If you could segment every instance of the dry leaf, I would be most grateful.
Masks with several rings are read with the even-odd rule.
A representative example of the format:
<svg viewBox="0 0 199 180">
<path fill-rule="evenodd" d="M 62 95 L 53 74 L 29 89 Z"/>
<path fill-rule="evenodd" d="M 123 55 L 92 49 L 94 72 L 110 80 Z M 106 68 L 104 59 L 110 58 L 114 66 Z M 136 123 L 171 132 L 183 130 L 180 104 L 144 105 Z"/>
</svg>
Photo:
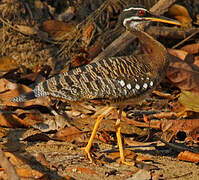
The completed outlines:
<svg viewBox="0 0 199 180">
<path fill-rule="evenodd" d="M 30 127 L 39 122 L 43 120 L 41 117 L 42 116 L 31 114 L 33 115 L 28 117 L 30 118 L 26 118 L 22 119 L 20 118 L 15 114 L 10 112 L 4 111 L 6 112 L 0 112 L 0 126 L 11 127 Z"/>
<path fill-rule="evenodd" d="M 1 78 L 0 81 L 0 93 L 2 93 L 9 90 L 13 90 L 13 89 L 17 88 L 17 84 L 11 82 L 4 78 Z"/>
<path fill-rule="evenodd" d="M 4 151 L 5 155 L 14 166 L 20 166 L 26 164 L 27 162 L 24 158 L 18 155 L 17 156 L 14 154 L 9 152 L 5 152 Z"/>
<path fill-rule="evenodd" d="M 180 160 L 193 162 L 198 163 L 199 161 L 199 153 L 195 153 L 187 151 L 186 151 L 179 153 L 178 158 Z"/>
<path fill-rule="evenodd" d="M 193 111 L 195 112 L 199 112 L 199 98 L 198 94 L 196 94 L 192 92 L 188 91 L 183 91 L 183 89 L 178 100 L 179 102 L 185 106 L 187 110 Z"/>
<path fill-rule="evenodd" d="M 40 172 L 36 170 L 32 169 L 29 169 L 25 168 L 27 169 L 23 168 L 16 168 L 16 171 L 18 175 L 22 178 L 40 178 L 45 174 L 43 174 Z"/>
<path fill-rule="evenodd" d="M 74 56 L 73 61 L 73 67 L 75 68 L 80 66 L 85 65 L 89 63 L 88 59 L 83 55 L 76 55 L 78 56 Z"/>
<path fill-rule="evenodd" d="M 74 30 L 75 28 L 75 23 L 73 22 L 69 22 L 67 23 L 55 20 L 47 20 L 43 22 L 42 26 L 43 30 L 47 32 L 51 37 L 55 39 L 58 39 L 62 38 L 62 40 L 66 40 L 66 39 L 70 38 L 70 32 Z"/>
<path fill-rule="evenodd" d="M 0 138 L 1 140 L 3 136 L 4 137 L 8 135 L 9 131 L 10 130 L 5 129 L 7 128 L 0 127 Z"/>
<path fill-rule="evenodd" d="M 82 132 L 75 127 L 73 126 L 69 127 L 67 127 L 60 130 L 55 134 L 56 139 L 61 140 L 67 141 L 70 142 L 74 141 L 77 137 L 79 137 Z"/>
<path fill-rule="evenodd" d="M 92 170 L 94 169 L 83 167 L 79 167 L 75 168 L 70 168 L 66 170 L 70 171 L 75 172 L 73 171 L 80 173 L 88 174 L 92 175 L 97 174 L 96 171 Z"/>
<path fill-rule="evenodd" d="M 184 50 L 172 49 L 167 49 L 170 54 L 177 57 L 182 60 L 184 60 L 188 54 L 189 53 Z"/>
<path fill-rule="evenodd" d="M 141 162 L 147 160 L 149 160 L 149 158 L 146 158 L 140 155 L 138 155 L 132 151 L 128 150 L 124 150 L 124 155 L 126 159 L 131 159 L 133 161 L 137 161 Z M 120 152 L 111 152 L 113 153 L 108 153 L 110 154 L 106 155 L 108 158 L 112 158 L 111 159 L 120 161 Z"/>
<path fill-rule="evenodd" d="M 187 9 L 183 6 L 178 4 L 175 4 L 169 8 L 168 14 L 173 17 L 174 17 L 179 21 L 182 23 L 182 27 L 191 27 L 192 20 Z"/>
<path fill-rule="evenodd" d="M 19 29 L 17 30 L 24 34 L 29 35 L 33 35 L 37 34 L 38 30 L 32 27 L 21 25 L 17 25 L 15 26 Z"/>
<path fill-rule="evenodd" d="M 198 87 L 199 81 L 199 71 L 195 70 L 198 67 L 194 68 L 195 65 L 191 64 L 188 64 L 187 61 L 181 61 L 180 59 L 183 59 L 187 56 L 184 54 L 188 52 L 184 52 L 181 50 L 176 51 L 174 50 L 169 50 L 169 53 L 173 54 L 171 55 L 175 55 L 179 58 L 180 58 L 179 60 L 173 61 L 170 64 L 166 74 L 167 78 L 176 86 L 180 88 L 182 90 L 190 91 L 194 92 L 198 94 L 199 92 L 199 85 Z M 179 55 L 179 52 L 183 52 L 181 53 Z"/>
<path fill-rule="evenodd" d="M 92 46 L 88 47 L 87 51 L 88 55 L 88 58 L 92 60 L 93 59 L 100 53 L 102 49 L 100 45 L 94 45 L 96 46 Z"/>
<path fill-rule="evenodd" d="M 82 40 L 84 41 L 86 45 L 90 45 L 89 44 L 92 38 L 93 32 L 94 34 L 94 29 L 93 24 L 89 24 L 85 29 L 84 28 Z"/>
<path fill-rule="evenodd" d="M 0 60 L 0 71 L 8 72 L 8 71 L 18 68 L 19 66 L 14 59 L 7 57 L 1 57 Z"/>
<path fill-rule="evenodd" d="M 190 54 L 197 54 L 199 51 L 199 43 L 194 43 L 196 44 L 191 44 L 185 45 L 185 46 L 180 49 L 187 52 Z"/>
</svg>

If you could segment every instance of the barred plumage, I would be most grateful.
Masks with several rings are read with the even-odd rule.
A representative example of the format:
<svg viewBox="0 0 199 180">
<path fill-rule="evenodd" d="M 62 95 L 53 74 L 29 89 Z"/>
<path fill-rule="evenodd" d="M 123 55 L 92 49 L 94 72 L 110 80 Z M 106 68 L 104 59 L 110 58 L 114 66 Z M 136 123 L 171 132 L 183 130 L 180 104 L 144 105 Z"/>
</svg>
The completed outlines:
<svg viewBox="0 0 199 180">
<path fill-rule="evenodd" d="M 61 98 L 70 101 L 79 101 L 93 99 L 106 99 L 115 101 L 119 100 L 123 100 L 135 97 L 149 90 L 154 88 L 157 81 L 152 76 L 151 71 L 151 67 L 143 61 L 138 62 L 138 58 L 142 58 L 144 57 L 127 56 L 125 57 L 115 57 L 104 59 L 95 63 L 89 64 L 88 65 L 71 70 L 71 71 L 59 74 L 37 85 L 33 91 L 14 98 L 10 101 L 16 102 L 20 102 L 32 99 L 38 97 L 49 95 L 53 97 Z M 151 81 L 153 84 L 149 85 Z"/>
</svg>

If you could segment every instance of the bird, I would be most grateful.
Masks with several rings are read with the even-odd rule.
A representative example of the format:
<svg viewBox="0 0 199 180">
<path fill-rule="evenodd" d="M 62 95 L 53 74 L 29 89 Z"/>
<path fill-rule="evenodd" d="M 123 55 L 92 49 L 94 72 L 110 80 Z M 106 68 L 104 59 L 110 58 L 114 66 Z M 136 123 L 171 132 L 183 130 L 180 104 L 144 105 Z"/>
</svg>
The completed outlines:
<svg viewBox="0 0 199 180">
<path fill-rule="evenodd" d="M 61 73 L 51 77 L 45 81 L 40 83 L 31 91 L 13 98 L 9 101 L 16 102 L 22 102 L 44 96 L 49 96 L 56 99 L 62 99 L 72 104 L 80 103 L 85 101 L 94 100 L 101 100 L 107 103 L 100 111 L 100 114 L 97 118 L 94 127 L 87 145 L 84 149 L 86 155 L 93 163 L 93 159 L 90 153 L 93 141 L 100 123 L 107 114 L 114 110 L 118 110 L 118 116 L 116 120 L 115 126 L 118 148 L 119 146 L 120 160 L 121 163 L 129 165 L 133 165 L 133 162 L 129 162 L 125 160 L 122 141 L 120 121 L 123 108 L 129 105 L 140 103 L 142 101 L 149 95 L 150 95 L 164 77 L 169 63 L 169 56 L 165 47 L 151 36 L 144 31 L 144 27 L 150 22 L 159 22 L 177 25 L 182 25 L 176 20 L 175 20 L 160 16 L 154 14 L 144 7 L 139 5 L 130 5 L 123 9 L 119 17 L 119 22 L 131 33 L 136 36 L 147 50 L 142 54 L 117 57 L 113 57 L 105 58 L 95 62 L 70 70 L 70 71 Z"/>
</svg>

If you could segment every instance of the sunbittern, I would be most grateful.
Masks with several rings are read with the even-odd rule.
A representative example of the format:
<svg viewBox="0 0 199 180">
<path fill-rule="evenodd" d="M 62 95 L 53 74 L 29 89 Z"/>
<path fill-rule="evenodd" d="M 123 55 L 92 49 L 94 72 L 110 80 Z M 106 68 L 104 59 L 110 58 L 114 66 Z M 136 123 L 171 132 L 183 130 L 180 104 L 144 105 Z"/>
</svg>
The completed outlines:
<svg viewBox="0 0 199 180">
<path fill-rule="evenodd" d="M 123 10 L 119 18 L 126 29 L 139 38 L 142 44 L 147 50 L 144 54 L 133 56 L 116 57 L 106 58 L 96 62 L 80 67 L 74 69 L 54 76 L 44 82 L 39 83 L 32 91 L 13 98 L 11 102 L 21 102 L 43 96 L 49 96 L 63 99 L 71 103 L 97 99 L 105 100 L 107 102 L 107 106 L 102 109 L 101 114 L 97 119 L 89 141 L 85 149 L 88 158 L 92 161 L 92 158 L 90 154 L 92 143 L 99 125 L 103 118 L 114 108 L 119 108 L 119 112 L 115 127 L 116 129 L 117 142 L 119 147 L 121 163 L 128 164 L 131 164 L 125 161 L 121 137 L 121 129 L 120 124 L 121 114 L 124 107 L 129 104 L 134 104 L 138 103 L 144 99 L 149 95 L 163 78 L 165 75 L 166 69 L 168 65 L 168 53 L 165 47 L 151 36 L 144 32 L 144 27 L 148 22 L 153 21 L 173 24 L 177 26 L 181 24 L 177 21 L 155 15 L 143 7 L 131 5 Z"/>
</svg>

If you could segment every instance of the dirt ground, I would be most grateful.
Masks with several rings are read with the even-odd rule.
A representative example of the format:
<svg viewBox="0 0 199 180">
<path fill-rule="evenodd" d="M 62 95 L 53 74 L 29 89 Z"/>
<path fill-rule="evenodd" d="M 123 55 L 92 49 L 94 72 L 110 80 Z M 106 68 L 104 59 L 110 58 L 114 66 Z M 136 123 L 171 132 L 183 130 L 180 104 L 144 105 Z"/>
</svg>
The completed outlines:
<svg viewBox="0 0 199 180">
<path fill-rule="evenodd" d="M 19 163 L 15 168 L 27 168 L 27 166 L 44 174 L 45 174 L 47 179 L 61 179 L 64 177 L 67 179 L 75 179 L 94 180 L 107 179 L 111 180 L 128 179 L 148 179 L 170 179 L 191 180 L 195 180 L 199 179 L 199 174 L 198 165 L 194 163 L 179 161 L 176 157 L 176 153 L 166 148 L 150 150 L 143 150 L 136 154 L 151 160 L 142 164 L 137 163 L 138 168 L 134 166 L 129 166 L 120 164 L 117 162 L 109 162 L 103 157 L 106 157 L 106 153 L 100 153 L 100 150 L 110 149 L 113 147 L 96 140 L 95 143 L 98 147 L 95 151 L 96 159 L 98 159 L 97 164 L 91 163 L 85 158 L 84 152 L 81 148 L 85 143 L 81 144 L 77 143 L 60 142 L 51 140 L 44 142 L 45 138 L 37 137 L 41 140 L 33 139 L 24 139 L 27 134 L 27 129 L 14 129 L 9 132 L 8 136 L 3 139 L 1 143 L 2 150 L 11 152 L 26 163 Z M 147 176 L 139 177 L 134 178 L 135 174 L 140 171 L 143 176 L 146 172 Z M 28 134 L 35 130 L 28 129 Z"/>
</svg>

